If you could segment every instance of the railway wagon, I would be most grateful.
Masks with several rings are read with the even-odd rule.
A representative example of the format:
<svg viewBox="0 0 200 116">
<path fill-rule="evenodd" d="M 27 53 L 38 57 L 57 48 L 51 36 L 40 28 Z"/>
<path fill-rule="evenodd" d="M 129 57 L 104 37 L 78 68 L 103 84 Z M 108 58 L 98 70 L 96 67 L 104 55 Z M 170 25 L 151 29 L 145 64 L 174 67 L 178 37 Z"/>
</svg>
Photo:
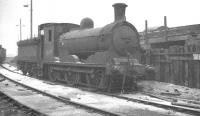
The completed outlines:
<svg viewBox="0 0 200 116">
<path fill-rule="evenodd" d="M 30 76 L 32 76 L 33 72 L 33 68 L 37 66 L 39 59 L 38 60 L 39 56 L 38 57 L 39 53 L 39 45 L 40 39 L 34 38 L 32 39 L 31 39 L 24 41 L 20 41 L 17 43 L 18 47 L 18 54 L 17 58 L 18 64 L 18 68 L 19 66 L 21 70 L 22 68 L 23 74 L 26 74 L 28 71 Z"/>
<path fill-rule="evenodd" d="M 28 74 L 45 79 L 49 79 L 52 81 L 61 81 L 71 85 L 78 85 L 101 89 L 109 91 L 128 90 L 132 90 L 135 85 L 137 77 L 141 77 L 153 72 L 152 68 L 146 65 L 142 65 L 139 63 L 141 55 L 141 48 L 139 42 L 139 35 L 135 27 L 130 23 L 126 21 L 125 14 L 125 9 L 127 5 L 123 3 L 117 3 L 113 5 L 115 13 L 115 21 L 103 27 L 97 28 L 93 28 L 94 22 L 89 18 L 85 18 L 81 21 L 80 25 L 69 23 L 49 23 L 41 24 L 38 28 L 38 38 L 34 38 L 33 40 L 24 40 L 18 42 L 18 47 L 19 51 L 17 65 L 18 63 L 18 68 L 22 70 L 24 74 Z"/>
<path fill-rule="evenodd" d="M 0 64 L 1 64 L 5 61 L 6 57 L 6 49 L 1 46 L 3 45 L 0 45 Z"/>
</svg>

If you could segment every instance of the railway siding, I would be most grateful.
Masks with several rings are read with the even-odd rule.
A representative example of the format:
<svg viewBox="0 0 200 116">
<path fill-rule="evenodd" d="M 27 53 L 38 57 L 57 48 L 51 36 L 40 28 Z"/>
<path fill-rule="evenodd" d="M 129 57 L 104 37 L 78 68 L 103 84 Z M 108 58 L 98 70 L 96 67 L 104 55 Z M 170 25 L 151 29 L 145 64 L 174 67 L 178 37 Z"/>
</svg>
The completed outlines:
<svg viewBox="0 0 200 116">
<path fill-rule="evenodd" d="M 189 115 L 184 113 L 174 111 L 172 110 L 161 108 L 150 105 L 146 105 L 141 103 L 134 102 L 127 100 L 109 96 L 80 90 L 80 89 L 58 85 L 55 84 L 50 82 L 43 81 L 25 76 L 11 72 L 3 68 L 0 68 L 0 73 L 11 79 L 24 84 L 40 90 L 52 95 L 69 100 L 78 103 L 87 105 L 87 106 L 96 108 L 100 109 L 121 115 L 132 116 L 133 114 L 142 115 L 148 115 L 152 116 L 161 115 L 179 115 L 183 116 L 185 115 Z"/>
<path fill-rule="evenodd" d="M 27 89 L 27 88 L 12 82 L 8 80 L 5 80 L 0 82 L 0 92 L 1 92 L 5 94 L 10 98 L 14 100 L 22 105 L 27 107 L 36 112 L 40 115 L 45 116 L 45 115 L 52 116 L 64 116 L 62 115 L 69 116 L 80 116 L 84 115 L 89 116 L 99 116 L 106 115 L 103 113 L 95 112 L 95 110 L 92 111 L 82 107 L 73 105 L 69 103 L 67 104 L 51 97 L 43 95 L 44 94 L 39 93 L 36 91 Z"/>
</svg>

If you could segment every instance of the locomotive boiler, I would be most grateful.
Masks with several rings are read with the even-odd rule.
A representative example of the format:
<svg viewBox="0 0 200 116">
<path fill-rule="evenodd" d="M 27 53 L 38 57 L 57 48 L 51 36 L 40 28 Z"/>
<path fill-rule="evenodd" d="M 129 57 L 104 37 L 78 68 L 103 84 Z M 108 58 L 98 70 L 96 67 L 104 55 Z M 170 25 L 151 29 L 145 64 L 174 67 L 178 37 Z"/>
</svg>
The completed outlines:
<svg viewBox="0 0 200 116">
<path fill-rule="evenodd" d="M 139 63 L 141 55 L 141 50 L 139 42 L 139 35 L 135 27 L 130 23 L 126 21 L 125 13 L 125 9 L 127 5 L 123 3 L 117 3 L 113 5 L 115 13 L 115 21 L 103 27 L 97 28 L 93 28 L 94 22 L 89 18 L 85 18 L 81 21 L 80 25 L 69 23 L 48 23 L 40 25 L 38 29 L 38 38 L 31 40 L 26 40 L 18 42 L 18 47 L 19 51 L 18 58 L 18 67 L 22 70 L 24 74 L 35 75 L 36 77 L 40 76 L 41 78 L 48 79 L 52 81 L 61 81 L 66 83 L 70 85 L 79 85 L 110 91 L 127 90 L 131 90 L 135 84 L 137 78 L 142 76 L 149 75 L 146 73 L 153 72 L 150 68 L 145 66 Z"/>
<path fill-rule="evenodd" d="M 111 59 L 106 58 L 105 55 L 110 55 L 111 58 L 116 57 L 127 57 L 129 53 L 130 54 L 135 58 L 139 59 L 140 56 L 139 51 L 140 50 L 139 39 L 137 31 L 133 25 L 127 22 L 120 21 L 116 21 L 113 23 L 109 24 L 104 27 L 98 28 L 92 28 L 92 25 L 85 25 L 85 23 L 88 24 L 93 24 L 92 20 L 87 18 L 81 21 L 81 29 L 65 33 L 60 37 L 60 43 L 61 49 L 63 49 L 62 53 L 66 53 L 68 55 L 75 55 L 82 60 L 86 60 L 86 62 L 101 63 L 111 62 L 110 61 Z M 94 60 L 94 61 L 89 59 L 91 59 L 92 56 Z M 117 56 L 112 56 L 112 55 L 116 55 Z"/>
</svg>

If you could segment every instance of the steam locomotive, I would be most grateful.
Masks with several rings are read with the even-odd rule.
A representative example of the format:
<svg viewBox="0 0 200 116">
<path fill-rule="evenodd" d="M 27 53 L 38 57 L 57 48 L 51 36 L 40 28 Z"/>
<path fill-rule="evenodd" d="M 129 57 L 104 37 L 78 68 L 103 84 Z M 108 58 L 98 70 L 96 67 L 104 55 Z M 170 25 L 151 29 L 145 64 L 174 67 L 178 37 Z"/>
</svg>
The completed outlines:
<svg viewBox="0 0 200 116">
<path fill-rule="evenodd" d="M 139 42 L 139 35 L 135 27 L 130 23 L 126 21 L 125 14 L 125 9 L 127 5 L 123 3 L 117 3 L 113 5 L 115 14 L 115 21 L 103 27 L 97 28 L 93 28 L 94 22 L 89 18 L 85 18 L 81 21 L 80 25 L 69 23 L 47 23 L 39 25 L 38 30 L 38 37 L 33 39 L 25 40 L 17 42 L 18 48 L 18 57 L 17 64 L 19 69 L 22 70 L 23 74 L 27 74 L 34 77 L 38 77 L 49 80 L 54 81 L 61 81 L 73 86 L 74 85 L 84 86 L 109 91 L 117 91 L 121 90 L 126 91 L 132 90 L 136 84 L 137 78 L 147 75 L 152 72 L 151 68 L 140 64 L 141 50 Z"/>
</svg>

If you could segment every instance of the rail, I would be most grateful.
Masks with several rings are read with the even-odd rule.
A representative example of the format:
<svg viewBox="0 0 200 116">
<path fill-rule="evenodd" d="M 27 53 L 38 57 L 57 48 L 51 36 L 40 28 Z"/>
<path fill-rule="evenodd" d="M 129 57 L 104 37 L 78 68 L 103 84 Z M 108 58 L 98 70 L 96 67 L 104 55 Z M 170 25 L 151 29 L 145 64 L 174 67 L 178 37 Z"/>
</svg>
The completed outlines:
<svg viewBox="0 0 200 116">
<path fill-rule="evenodd" d="M 107 116 L 119 116 L 119 114 L 114 113 L 100 109 L 96 108 L 83 104 L 71 101 L 69 101 L 71 100 L 60 96 L 55 96 L 47 93 L 43 91 L 41 91 L 37 89 L 33 88 L 18 82 L 9 78 L 8 78 L 5 76 L 1 74 L 0 75 L 1 76 L 10 81 L 19 85 L 27 88 L 34 91 L 49 97 L 53 98 L 66 104 L 71 104 L 75 106 L 84 108 L 85 109 L 89 110 L 93 112 L 97 112 L 101 114 L 103 114 Z M 0 66 L 6 69 L 7 71 L 7 68 L 6 68 L 2 66 Z M 9 71 L 11 71 L 10 69 Z M 14 72 L 13 70 L 12 72 Z"/>
</svg>

